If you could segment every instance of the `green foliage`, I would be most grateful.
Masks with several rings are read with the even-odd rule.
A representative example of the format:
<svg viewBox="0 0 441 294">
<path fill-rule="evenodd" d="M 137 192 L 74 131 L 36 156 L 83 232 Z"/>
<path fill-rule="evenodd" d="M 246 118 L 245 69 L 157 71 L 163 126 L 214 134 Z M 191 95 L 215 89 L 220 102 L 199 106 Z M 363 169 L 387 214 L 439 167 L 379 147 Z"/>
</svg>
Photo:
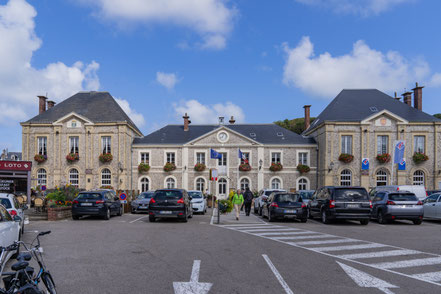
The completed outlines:
<svg viewBox="0 0 441 294">
<path fill-rule="evenodd" d="M 220 210 L 221 213 L 228 213 L 232 212 L 233 208 L 233 205 L 231 201 L 229 200 L 218 200 L 218 206 Z"/>
<path fill-rule="evenodd" d="M 434 114 L 433 116 L 439 119 L 441 119 L 441 113 L 437 113 L 439 114 Z"/>
<path fill-rule="evenodd" d="M 304 118 L 296 118 L 291 120 L 287 119 L 286 119 L 282 121 L 278 121 L 274 122 L 276 124 L 284 128 L 294 132 L 298 134 L 300 134 L 305 130 L 304 125 Z M 316 118 L 311 118 L 311 124 L 315 119 Z"/>
<path fill-rule="evenodd" d="M 57 189 L 56 191 L 49 193 L 46 197 L 47 200 L 59 201 L 63 201 L 63 203 L 66 199 L 66 197 L 63 191 Z"/>
</svg>

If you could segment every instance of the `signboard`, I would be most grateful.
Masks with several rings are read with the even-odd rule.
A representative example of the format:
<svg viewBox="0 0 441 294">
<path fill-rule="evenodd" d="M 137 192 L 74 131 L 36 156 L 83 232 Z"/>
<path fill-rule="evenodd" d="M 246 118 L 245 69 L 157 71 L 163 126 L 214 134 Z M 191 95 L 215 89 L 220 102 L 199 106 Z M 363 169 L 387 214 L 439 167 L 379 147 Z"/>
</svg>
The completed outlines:
<svg viewBox="0 0 441 294">
<path fill-rule="evenodd" d="M 32 166 L 32 162 L 24 161 L 0 161 L 0 170 L 17 171 L 30 171 Z"/>
<path fill-rule="evenodd" d="M 406 169 L 406 160 L 404 157 L 398 165 L 398 170 L 403 171 L 407 170 Z"/>
<path fill-rule="evenodd" d="M 120 200 L 120 203 L 125 204 L 127 204 L 127 200 Z"/>
<path fill-rule="evenodd" d="M 47 187 L 44 185 L 41 186 L 41 191 L 46 191 Z"/>
<path fill-rule="evenodd" d="M 124 193 L 121 193 L 119 196 L 120 200 L 122 201 L 126 201 L 127 197 L 128 196 Z"/>
<path fill-rule="evenodd" d="M 363 158 L 362 161 L 362 170 L 369 170 L 369 158 Z"/>
<path fill-rule="evenodd" d="M 0 179 L 0 193 L 11 193 L 15 192 L 13 190 L 14 181 L 12 180 Z"/>
</svg>

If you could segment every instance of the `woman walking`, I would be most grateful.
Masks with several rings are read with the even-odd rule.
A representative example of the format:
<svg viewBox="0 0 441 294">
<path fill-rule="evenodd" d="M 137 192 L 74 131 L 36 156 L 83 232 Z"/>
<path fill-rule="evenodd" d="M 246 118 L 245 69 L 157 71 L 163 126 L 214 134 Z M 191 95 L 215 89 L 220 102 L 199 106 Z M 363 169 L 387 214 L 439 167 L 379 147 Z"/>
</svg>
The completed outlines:
<svg viewBox="0 0 441 294">
<path fill-rule="evenodd" d="M 239 220 L 239 217 L 240 209 L 244 201 L 243 195 L 239 192 L 242 192 L 238 189 L 236 193 L 234 195 L 232 199 L 232 203 L 234 206 L 235 211 L 236 215 L 236 220 Z"/>
</svg>

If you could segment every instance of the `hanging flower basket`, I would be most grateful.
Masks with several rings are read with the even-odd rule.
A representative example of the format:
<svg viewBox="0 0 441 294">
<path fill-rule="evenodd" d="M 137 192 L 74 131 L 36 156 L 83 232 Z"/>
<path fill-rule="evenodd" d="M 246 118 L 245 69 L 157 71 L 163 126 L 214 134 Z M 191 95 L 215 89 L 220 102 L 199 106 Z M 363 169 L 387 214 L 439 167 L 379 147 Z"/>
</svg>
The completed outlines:
<svg viewBox="0 0 441 294">
<path fill-rule="evenodd" d="M 195 167 L 194 165 L 194 170 L 198 172 L 201 172 L 205 170 L 206 168 L 205 164 L 201 163 L 196 163 Z"/>
<path fill-rule="evenodd" d="M 378 154 L 376 158 L 378 162 L 382 164 L 390 162 L 391 158 L 390 154 L 386 153 L 382 154 Z"/>
<path fill-rule="evenodd" d="M 352 154 L 341 153 L 338 159 L 338 160 L 344 163 L 349 163 L 353 161 L 354 157 Z"/>
<path fill-rule="evenodd" d="M 269 169 L 274 172 L 281 171 L 283 168 L 282 164 L 278 163 L 272 163 Z"/>
<path fill-rule="evenodd" d="M 72 163 L 79 160 L 79 155 L 76 153 L 71 153 L 66 156 L 66 161 L 67 159 L 68 163 Z"/>
<path fill-rule="evenodd" d="M 100 189 L 114 190 L 114 188 L 112 186 L 108 185 L 104 186 L 101 186 Z"/>
<path fill-rule="evenodd" d="M 164 166 L 164 168 L 163 168 L 165 172 L 170 172 L 176 169 L 176 165 L 173 163 L 171 163 L 167 162 Z"/>
<path fill-rule="evenodd" d="M 99 157 L 99 159 L 102 163 L 106 163 L 112 161 L 113 157 L 111 153 L 103 153 L 105 154 L 101 154 Z"/>
<path fill-rule="evenodd" d="M 148 172 L 150 168 L 149 164 L 145 163 L 141 162 L 143 163 L 140 163 L 138 166 L 138 170 L 140 173 L 144 173 Z"/>
<path fill-rule="evenodd" d="M 36 154 L 34 157 L 34 160 L 38 163 L 40 164 L 41 163 L 45 162 L 47 159 L 47 155 Z"/>
<path fill-rule="evenodd" d="M 417 152 L 413 155 L 413 161 L 417 164 L 427 161 L 429 159 L 427 155 L 425 153 L 421 153 Z"/>
<path fill-rule="evenodd" d="M 239 170 L 245 172 L 250 171 L 251 169 L 251 167 L 249 163 L 244 163 L 239 165 Z"/>
<path fill-rule="evenodd" d="M 310 167 L 307 165 L 300 164 L 297 166 L 297 170 L 301 173 L 303 174 L 304 173 L 308 173 L 310 171 Z"/>
</svg>

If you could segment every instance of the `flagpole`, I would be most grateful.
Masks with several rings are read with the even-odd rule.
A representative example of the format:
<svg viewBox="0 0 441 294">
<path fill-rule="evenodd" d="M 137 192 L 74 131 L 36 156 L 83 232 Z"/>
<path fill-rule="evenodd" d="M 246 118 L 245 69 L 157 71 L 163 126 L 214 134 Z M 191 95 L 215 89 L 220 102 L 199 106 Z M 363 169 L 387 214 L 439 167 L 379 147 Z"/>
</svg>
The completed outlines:
<svg viewBox="0 0 441 294">
<path fill-rule="evenodd" d="M 240 182 L 239 178 L 240 166 L 241 159 L 239 159 L 239 165 L 237 167 L 237 189 L 236 189 L 237 191 L 240 187 Z M 238 148 L 238 156 L 240 153 L 240 148 Z"/>
<path fill-rule="evenodd" d="M 395 150 L 397 142 L 395 140 L 393 151 L 393 156 L 391 162 L 392 162 L 391 173 L 391 185 L 393 185 L 394 172 L 394 168 L 395 154 Z"/>
</svg>

